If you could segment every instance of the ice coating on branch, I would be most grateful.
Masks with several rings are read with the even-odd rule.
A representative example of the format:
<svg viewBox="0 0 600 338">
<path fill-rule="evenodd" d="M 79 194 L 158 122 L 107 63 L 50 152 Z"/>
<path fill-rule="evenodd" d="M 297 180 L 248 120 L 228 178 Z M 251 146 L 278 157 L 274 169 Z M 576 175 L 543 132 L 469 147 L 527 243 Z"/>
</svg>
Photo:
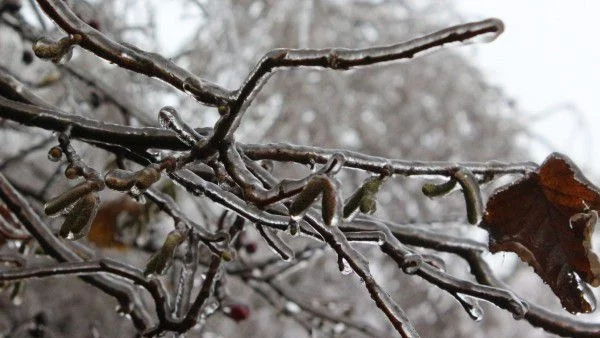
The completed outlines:
<svg viewBox="0 0 600 338">
<path fill-rule="evenodd" d="M 327 162 L 321 170 L 322 173 L 329 175 L 334 175 L 338 173 L 341 169 L 343 166 L 345 162 L 345 156 L 341 153 L 336 153 L 331 156 Z"/>
<path fill-rule="evenodd" d="M 283 261 L 289 262 L 294 261 L 295 253 L 292 248 L 287 245 L 278 235 L 276 231 L 268 228 L 260 224 L 256 224 L 257 229 L 271 250 L 276 254 L 280 256 Z"/>
<path fill-rule="evenodd" d="M 185 123 L 181 119 L 177 112 L 174 108 L 169 106 L 165 106 L 159 111 L 158 120 L 159 124 L 164 128 L 169 129 L 175 132 L 177 136 L 182 142 L 191 147 L 195 145 L 199 141 L 203 138 L 200 135 Z"/>
</svg>

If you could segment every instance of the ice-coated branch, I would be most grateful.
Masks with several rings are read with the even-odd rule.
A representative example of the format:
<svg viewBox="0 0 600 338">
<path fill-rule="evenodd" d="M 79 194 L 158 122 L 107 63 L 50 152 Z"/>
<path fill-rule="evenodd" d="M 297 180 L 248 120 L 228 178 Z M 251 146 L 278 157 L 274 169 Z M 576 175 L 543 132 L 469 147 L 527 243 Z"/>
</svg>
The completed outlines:
<svg viewBox="0 0 600 338">
<path fill-rule="evenodd" d="M 460 163 L 405 161 L 373 156 L 351 151 L 285 144 L 240 144 L 236 145 L 252 160 L 260 160 L 267 159 L 285 162 L 289 161 L 302 164 L 318 163 L 325 164 L 331 156 L 337 153 L 343 154 L 345 158 L 344 167 L 363 170 L 378 174 L 393 174 L 409 176 L 428 175 L 452 176 L 457 169 L 463 167 L 475 174 L 523 174 L 536 170 L 538 166 L 533 162 L 515 163 L 485 162 L 475 163 L 464 162 Z M 59 112 L 54 109 L 48 109 L 21 103 L 0 97 L 0 117 L 9 119 L 22 124 L 42 128 L 47 130 L 62 131 L 71 125 L 71 137 L 96 143 L 100 145 L 111 145 L 140 150 L 151 148 L 178 150 L 184 150 L 189 149 L 186 144 L 179 140 L 175 133 L 165 129 L 148 127 L 140 128 L 105 123 L 90 119 Z"/>
<path fill-rule="evenodd" d="M 150 188 L 144 192 L 146 197 L 147 197 L 163 211 L 173 218 L 173 219 L 177 227 L 183 225 L 186 229 L 190 229 L 197 233 L 200 239 L 203 243 L 218 242 L 229 240 L 229 236 L 224 233 L 213 234 L 199 224 L 193 221 L 182 211 L 177 203 L 168 195 L 161 192 L 154 188 Z"/>
<path fill-rule="evenodd" d="M 474 174 L 524 174 L 536 170 L 538 165 L 532 162 L 514 163 L 503 163 L 495 161 L 474 163 L 466 162 L 456 163 L 428 161 L 427 162 L 398 160 L 368 155 L 352 151 L 337 149 L 327 149 L 318 147 L 294 145 L 285 143 L 257 144 L 244 144 L 240 146 L 244 153 L 252 160 L 262 160 L 266 159 L 285 162 L 289 161 L 302 164 L 321 163 L 326 163 L 331 155 L 338 153 L 345 157 L 344 167 L 358 169 L 378 174 L 387 175 L 391 174 L 407 176 L 436 175 L 449 177 L 461 167 L 468 169 Z"/>
<path fill-rule="evenodd" d="M 308 49 L 276 49 L 266 53 L 247 77 L 243 84 L 236 92 L 235 100 L 228 105 L 228 110 L 215 125 L 215 131 L 208 143 L 214 146 L 223 140 L 230 139 L 240 123 L 244 112 L 275 70 L 303 67 L 314 67 L 344 70 L 388 62 L 406 61 L 453 43 L 468 43 L 478 39 L 492 41 L 504 31 L 504 25 L 499 19 L 490 19 L 482 21 L 454 26 L 428 35 L 405 42 L 386 46 L 382 46 L 360 49 L 333 48 L 316 50 Z"/>
<path fill-rule="evenodd" d="M 62 29 L 67 33 L 73 35 L 78 35 L 82 38 L 76 44 L 103 58 L 124 68 L 142 74 L 160 79 L 170 84 L 177 89 L 190 92 L 197 100 L 205 104 L 215 106 L 223 105 L 233 100 L 233 93 L 213 83 L 199 78 L 158 54 L 146 52 L 134 46 L 115 42 L 83 21 L 74 13 L 66 2 L 59 0 L 38 0 L 37 2 L 47 15 Z"/>
</svg>

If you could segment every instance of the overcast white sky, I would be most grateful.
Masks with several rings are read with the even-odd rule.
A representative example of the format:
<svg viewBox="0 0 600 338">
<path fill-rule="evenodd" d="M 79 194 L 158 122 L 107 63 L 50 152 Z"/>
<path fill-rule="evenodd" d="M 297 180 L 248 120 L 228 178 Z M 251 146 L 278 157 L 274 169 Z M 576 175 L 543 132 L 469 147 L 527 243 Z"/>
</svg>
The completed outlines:
<svg viewBox="0 0 600 338">
<path fill-rule="evenodd" d="M 600 19 L 600 1 L 512 0 L 497 1 L 467 0 L 456 0 L 455 3 L 466 19 L 479 19 L 489 17 L 497 17 L 504 21 L 506 29 L 502 36 L 490 44 L 481 45 L 465 50 L 483 68 L 491 81 L 501 86 L 509 95 L 517 100 L 520 107 L 529 114 L 541 111 L 562 104 L 571 104 L 580 111 L 584 118 L 579 118 L 576 113 L 563 109 L 556 110 L 555 114 L 533 124 L 534 130 L 552 143 L 555 150 L 566 153 L 584 169 L 593 170 L 594 174 L 589 176 L 600 177 L 600 156 L 596 156 L 600 147 L 600 135 L 596 132 L 600 126 L 600 47 Z M 538 143 L 535 147 L 534 160 L 541 161 L 550 150 Z"/>
</svg>

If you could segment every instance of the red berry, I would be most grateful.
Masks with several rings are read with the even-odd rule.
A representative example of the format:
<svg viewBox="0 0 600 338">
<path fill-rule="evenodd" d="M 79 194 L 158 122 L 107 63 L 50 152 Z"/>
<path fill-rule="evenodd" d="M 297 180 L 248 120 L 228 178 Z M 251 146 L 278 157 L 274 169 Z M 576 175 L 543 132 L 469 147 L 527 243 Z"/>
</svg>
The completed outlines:
<svg viewBox="0 0 600 338">
<path fill-rule="evenodd" d="M 250 308 L 245 304 L 240 303 L 229 306 L 229 311 L 225 313 L 228 316 L 234 320 L 234 321 L 239 322 L 247 319 L 250 315 Z"/>
<path fill-rule="evenodd" d="M 248 254 L 254 254 L 257 250 L 257 243 L 255 242 L 250 242 L 245 245 L 245 249 Z"/>
</svg>

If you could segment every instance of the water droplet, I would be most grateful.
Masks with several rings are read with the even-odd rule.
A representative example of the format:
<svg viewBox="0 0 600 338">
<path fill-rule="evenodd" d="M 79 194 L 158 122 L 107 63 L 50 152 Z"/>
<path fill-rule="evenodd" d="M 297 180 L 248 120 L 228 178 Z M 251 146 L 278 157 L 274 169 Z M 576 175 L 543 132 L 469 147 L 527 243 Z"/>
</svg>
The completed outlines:
<svg viewBox="0 0 600 338">
<path fill-rule="evenodd" d="M 169 106 L 165 106 L 160 110 L 158 118 L 159 124 L 164 128 L 169 129 L 175 132 L 179 140 L 191 147 L 195 145 L 199 141 L 203 138 L 198 134 L 190 127 L 186 124 L 182 120 L 175 109 Z"/>
<path fill-rule="evenodd" d="M 352 273 L 353 271 L 352 267 L 350 265 L 345 258 L 338 258 L 338 267 L 340 271 L 343 275 L 348 275 Z"/>
<path fill-rule="evenodd" d="M 307 164 L 312 174 L 317 172 L 316 161 L 312 158 L 310 158 L 308 163 Z"/>
<path fill-rule="evenodd" d="M 131 319 L 131 313 L 133 310 L 133 306 L 131 305 L 124 307 L 120 305 L 118 305 L 115 309 L 115 310 L 119 316 L 129 319 Z"/>
<path fill-rule="evenodd" d="M 14 296 L 16 297 L 12 297 L 11 301 L 13 305 L 18 306 L 20 306 L 23 302 L 23 298 L 20 296 Z"/>
<path fill-rule="evenodd" d="M 298 313 L 302 310 L 301 309 L 296 303 L 289 301 L 285 303 L 285 310 L 289 313 L 293 314 Z"/>
<path fill-rule="evenodd" d="M 333 332 L 337 334 L 340 334 L 347 330 L 347 326 L 343 323 L 336 323 L 333 327 Z"/>
<path fill-rule="evenodd" d="M 345 162 L 345 156 L 341 153 L 335 153 L 330 157 L 328 161 L 322 169 L 323 173 L 330 175 L 334 175 L 341 170 Z"/>
<path fill-rule="evenodd" d="M 131 196 L 135 198 L 141 195 L 142 193 L 142 191 L 135 185 L 130 188 L 129 193 Z"/>
<path fill-rule="evenodd" d="M 573 273 L 575 282 L 577 286 L 578 291 L 580 291 L 580 296 L 583 302 L 587 303 L 589 305 L 590 311 L 588 312 L 593 312 L 596 308 L 596 300 L 593 292 L 588 286 L 580 277 L 577 273 Z"/>
<path fill-rule="evenodd" d="M 299 220 L 294 219 L 294 216 L 292 216 L 289 222 L 289 229 L 290 233 L 292 236 L 296 236 L 299 235 L 300 231 L 300 225 Z"/>
<path fill-rule="evenodd" d="M 471 318 L 476 321 L 479 321 L 483 319 L 483 310 L 480 306 L 477 300 L 462 294 L 455 294 L 455 297 L 460 303 Z"/>
<path fill-rule="evenodd" d="M 141 195 L 135 196 L 135 199 L 137 203 L 142 204 L 142 205 L 147 203 L 147 199 L 146 198 L 143 194 L 139 194 Z"/>
<path fill-rule="evenodd" d="M 414 254 L 409 254 L 404 257 L 404 260 L 402 268 L 403 272 L 410 275 L 410 274 L 414 274 L 419 271 L 420 268 L 423 262 L 422 258 L 420 255 Z"/>
</svg>

